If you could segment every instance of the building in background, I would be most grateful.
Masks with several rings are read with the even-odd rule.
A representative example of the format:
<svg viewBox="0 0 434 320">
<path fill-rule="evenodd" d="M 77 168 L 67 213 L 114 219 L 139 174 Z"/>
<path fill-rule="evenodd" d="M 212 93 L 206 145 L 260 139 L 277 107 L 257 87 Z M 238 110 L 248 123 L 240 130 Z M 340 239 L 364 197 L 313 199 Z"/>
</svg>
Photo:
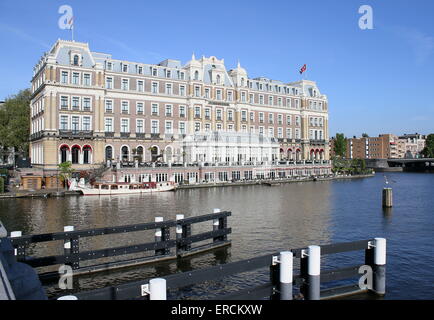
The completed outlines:
<svg viewBox="0 0 434 320">
<path fill-rule="evenodd" d="M 252 160 L 263 162 L 294 160 L 329 160 L 328 131 L 328 100 L 313 81 L 304 80 L 286 83 L 262 77 L 250 79 L 246 70 L 238 64 L 236 68 L 227 71 L 223 60 L 212 56 L 198 59 L 193 55 L 191 60 L 183 66 L 180 61 L 168 59 L 158 64 L 148 64 L 115 59 L 110 54 L 91 52 L 87 43 L 58 40 L 35 67 L 32 83 L 30 154 L 33 166 L 49 171 L 57 169 L 58 164 L 70 160 L 76 170 L 87 170 L 108 162 L 125 163 L 137 161 L 141 163 L 152 162 L 176 163 L 180 161 L 197 162 L 212 162 L 219 161 L 240 163 Z M 213 133 L 218 131 L 223 138 L 229 135 L 251 137 L 243 140 L 240 150 L 232 150 L 221 159 L 194 149 L 195 145 L 190 142 L 189 150 L 185 150 L 183 140 L 192 135 Z M 273 145 L 262 154 L 256 144 L 265 138 Z"/>
<path fill-rule="evenodd" d="M 357 138 L 355 137 L 347 139 L 347 152 L 346 157 L 352 159 L 388 159 L 411 158 L 415 158 L 420 157 L 420 153 L 425 146 L 425 136 L 418 134 L 406 134 L 402 136 L 398 136 L 391 134 L 381 134 L 377 137 L 363 137 Z"/>
</svg>

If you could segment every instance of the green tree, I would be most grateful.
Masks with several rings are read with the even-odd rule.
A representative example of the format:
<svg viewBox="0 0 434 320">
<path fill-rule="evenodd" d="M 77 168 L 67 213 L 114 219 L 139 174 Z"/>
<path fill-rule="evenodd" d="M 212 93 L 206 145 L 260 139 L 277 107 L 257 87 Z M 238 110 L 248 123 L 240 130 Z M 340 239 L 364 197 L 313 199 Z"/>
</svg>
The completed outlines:
<svg viewBox="0 0 434 320">
<path fill-rule="evenodd" d="M 367 138 L 370 136 L 366 133 L 363 133 L 362 136 L 363 138 Z"/>
<path fill-rule="evenodd" d="M 58 165 L 60 171 L 59 176 L 60 180 L 63 182 L 65 187 L 67 187 L 67 183 L 66 182 L 72 177 L 72 173 L 75 171 L 72 168 L 72 164 L 69 160 Z"/>
<path fill-rule="evenodd" d="M 344 135 L 343 133 L 339 134 L 340 133 L 336 134 L 334 146 L 334 151 L 337 157 L 338 156 L 344 158 L 346 154 L 347 144 L 347 140 Z"/>
<path fill-rule="evenodd" d="M 24 156 L 28 156 L 30 127 L 30 101 L 31 93 L 29 89 L 25 89 L 14 95 L 6 99 L 5 103 L 0 110 L 0 146 L 8 148 L 13 147 L 16 151 Z"/>
<path fill-rule="evenodd" d="M 434 158 L 434 134 L 429 134 L 426 139 L 425 146 L 421 153 L 423 157 L 428 158 Z"/>
</svg>

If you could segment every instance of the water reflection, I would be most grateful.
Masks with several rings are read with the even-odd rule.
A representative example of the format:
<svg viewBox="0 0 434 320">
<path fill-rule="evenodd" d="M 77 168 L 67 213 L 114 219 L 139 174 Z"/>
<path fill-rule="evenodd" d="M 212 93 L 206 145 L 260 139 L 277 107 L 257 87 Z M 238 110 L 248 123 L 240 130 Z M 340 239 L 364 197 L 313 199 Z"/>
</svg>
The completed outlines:
<svg viewBox="0 0 434 320">
<path fill-rule="evenodd" d="M 384 237 L 388 239 L 388 259 L 392 265 L 388 265 L 388 297 L 421 298 L 433 298 L 432 287 L 434 276 L 430 270 L 434 260 L 431 247 L 424 248 L 434 240 L 433 206 L 434 200 L 431 194 L 434 175 L 393 174 L 394 186 L 394 208 L 383 210 L 381 204 L 381 191 L 384 185 L 383 177 L 346 181 L 320 182 L 301 182 L 272 187 L 254 186 L 182 190 L 175 192 L 142 195 L 35 199 L 9 199 L 0 201 L 0 218 L 9 231 L 20 230 L 25 234 L 61 231 L 65 225 L 73 225 L 78 229 L 143 223 L 153 221 L 156 216 L 162 216 L 165 220 L 174 219 L 176 214 L 183 214 L 187 217 L 210 213 L 215 208 L 232 211 L 232 216 L 227 219 L 233 233 L 229 237 L 232 241 L 232 246 L 204 254 L 167 262 L 154 266 L 126 269 L 81 277 L 78 285 L 81 290 L 90 289 L 179 272 L 245 259 L 278 251 L 310 245 L 369 239 L 375 237 Z M 153 240 L 153 231 L 132 233 L 83 239 L 80 243 L 80 250 L 86 250 L 144 242 Z M 242 274 L 218 282 L 227 291 L 268 280 L 268 270 L 262 270 L 255 274 Z M 362 255 L 324 259 L 324 264 L 364 262 Z M 49 254 L 60 248 L 49 245 L 31 248 L 31 252 Z M 193 234 L 211 230 L 211 221 L 192 226 Z M 205 294 L 206 286 L 197 286 L 185 297 L 193 297 L 200 293 Z M 398 274 L 406 274 L 406 280 L 402 280 Z M 408 288 L 405 293 L 399 292 L 402 287 Z"/>
</svg>

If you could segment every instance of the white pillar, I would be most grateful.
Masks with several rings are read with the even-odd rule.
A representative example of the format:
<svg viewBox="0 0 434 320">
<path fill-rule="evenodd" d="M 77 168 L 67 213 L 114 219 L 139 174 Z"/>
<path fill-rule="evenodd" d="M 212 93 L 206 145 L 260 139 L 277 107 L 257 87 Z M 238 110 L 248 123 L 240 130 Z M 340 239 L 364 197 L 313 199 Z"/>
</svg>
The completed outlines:
<svg viewBox="0 0 434 320">
<path fill-rule="evenodd" d="M 166 280 L 161 278 L 157 278 L 155 279 L 151 279 L 149 283 L 150 296 L 150 300 L 167 300 Z"/>
</svg>

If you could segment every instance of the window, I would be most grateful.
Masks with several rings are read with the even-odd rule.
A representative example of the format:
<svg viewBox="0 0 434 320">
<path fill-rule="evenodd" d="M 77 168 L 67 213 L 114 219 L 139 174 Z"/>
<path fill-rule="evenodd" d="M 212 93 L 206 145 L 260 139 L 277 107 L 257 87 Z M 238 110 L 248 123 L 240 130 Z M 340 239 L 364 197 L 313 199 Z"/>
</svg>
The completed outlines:
<svg viewBox="0 0 434 320">
<path fill-rule="evenodd" d="M 220 123 L 216 125 L 217 131 L 221 131 L 222 129 L 222 123 L 221 125 Z"/>
<path fill-rule="evenodd" d="M 269 137 L 274 137 L 274 128 L 270 128 L 268 129 L 269 133 L 268 131 Z"/>
<path fill-rule="evenodd" d="M 205 97 L 206 99 L 210 99 L 210 89 L 209 88 L 205 88 Z"/>
<path fill-rule="evenodd" d="M 78 132 L 79 130 L 79 117 L 77 116 L 72 116 L 72 122 L 71 120 L 72 127 L 73 128 L 71 128 L 73 132 Z"/>
<path fill-rule="evenodd" d="M 68 130 L 68 116 L 66 115 L 61 115 L 60 120 L 60 129 L 63 130 Z"/>
<path fill-rule="evenodd" d="M 216 119 L 221 121 L 222 119 L 222 111 L 221 109 L 217 109 L 216 112 Z"/>
<path fill-rule="evenodd" d="M 122 71 L 124 72 L 128 72 L 128 65 L 126 64 L 122 64 Z"/>
<path fill-rule="evenodd" d="M 259 122 L 262 123 L 264 122 L 264 113 L 260 112 L 259 115 Z"/>
<path fill-rule="evenodd" d="M 295 119 L 296 124 L 295 122 L 296 126 L 298 126 L 300 125 L 300 117 L 298 116 L 296 116 L 296 121 Z"/>
<path fill-rule="evenodd" d="M 227 100 L 229 101 L 233 101 L 233 95 L 232 91 L 228 91 L 227 94 Z"/>
<path fill-rule="evenodd" d="M 194 110 L 194 117 L 196 118 L 200 118 L 201 116 L 201 108 L 198 106 L 196 106 Z"/>
<path fill-rule="evenodd" d="M 152 120 L 151 123 L 151 133 L 153 134 L 157 134 L 159 133 L 159 129 L 158 120 Z"/>
<path fill-rule="evenodd" d="M 122 101 L 121 106 L 121 113 L 124 114 L 129 114 L 129 102 L 127 101 Z"/>
<path fill-rule="evenodd" d="M 300 139 L 300 129 L 295 129 L 295 139 Z"/>
<path fill-rule="evenodd" d="M 283 138 L 283 129 L 279 127 L 278 130 L 278 138 Z"/>
<path fill-rule="evenodd" d="M 77 85 L 79 85 L 79 77 L 80 77 L 79 73 L 75 72 L 73 72 L 72 79 L 72 84 Z"/>
<path fill-rule="evenodd" d="M 185 123 L 183 122 L 179 122 L 179 133 L 181 134 L 185 134 Z"/>
<path fill-rule="evenodd" d="M 241 100 L 242 102 L 246 102 L 246 93 L 245 92 L 241 92 Z"/>
<path fill-rule="evenodd" d="M 158 104 L 152 104 L 151 109 L 152 115 L 158 115 L 159 113 L 159 109 Z"/>
<path fill-rule="evenodd" d="M 171 117 L 172 115 L 172 105 L 166 105 L 165 108 L 165 114 L 167 117 Z"/>
<path fill-rule="evenodd" d="M 286 120 L 287 118 L 287 125 L 291 125 L 291 115 L 287 115 Z"/>
<path fill-rule="evenodd" d="M 269 96 L 269 105 L 273 105 L 274 101 L 273 102 L 273 97 L 271 96 Z"/>
<path fill-rule="evenodd" d="M 185 111 L 185 106 L 179 106 L 179 115 L 180 117 L 184 117 L 186 116 Z"/>
<path fill-rule="evenodd" d="M 220 90 L 216 90 L 216 99 L 218 100 L 222 100 L 222 91 Z"/>
<path fill-rule="evenodd" d="M 61 96 L 61 106 L 60 104 L 61 109 L 68 109 L 68 97 L 66 96 Z"/>
<path fill-rule="evenodd" d="M 254 94 L 250 94 L 249 97 L 249 103 L 253 104 L 254 102 Z"/>
<path fill-rule="evenodd" d="M 124 133 L 128 133 L 129 131 L 129 119 L 121 119 L 121 132 Z"/>
<path fill-rule="evenodd" d="M 286 136 L 288 139 L 292 139 L 292 132 L 291 128 L 287 128 L 286 131 Z"/>
<path fill-rule="evenodd" d="M 158 83 L 156 82 L 152 82 L 152 93 L 156 94 L 159 93 L 158 87 Z"/>
<path fill-rule="evenodd" d="M 105 118 L 105 132 L 113 132 L 113 119 L 111 118 Z"/>
<path fill-rule="evenodd" d="M 286 103 L 288 108 L 291 108 L 292 107 L 291 103 L 291 99 L 287 98 L 289 99 L 286 99 Z"/>
<path fill-rule="evenodd" d="M 91 75 L 87 73 L 86 72 L 83 76 L 83 85 L 87 86 L 91 86 Z"/>
<path fill-rule="evenodd" d="M 273 124 L 274 122 L 274 115 L 271 113 L 269 113 L 269 124 Z"/>
<path fill-rule="evenodd" d="M 265 96 L 261 95 L 259 97 L 259 104 L 264 104 L 264 97 Z"/>
<path fill-rule="evenodd" d="M 111 100 L 106 100 L 105 103 L 105 112 L 108 113 L 113 113 L 113 101 Z"/>
<path fill-rule="evenodd" d="M 200 72 L 196 71 L 194 73 L 194 80 L 199 80 L 199 73 Z"/>
<path fill-rule="evenodd" d="M 186 94 L 185 90 L 185 86 L 183 85 L 181 85 L 180 88 L 180 96 L 185 96 Z"/>
<path fill-rule="evenodd" d="M 279 97 L 278 100 L 278 106 L 282 106 L 282 98 Z"/>
<path fill-rule="evenodd" d="M 168 95 L 172 95 L 172 84 L 166 84 L 166 94 Z"/>
<path fill-rule="evenodd" d="M 219 75 L 217 75 L 216 79 L 216 83 L 219 84 L 220 84 L 221 80 L 221 76 Z"/>
<path fill-rule="evenodd" d="M 173 134 L 173 130 L 172 121 L 165 121 L 165 134 Z"/>
<path fill-rule="evenodd" d="M 170 70 L 166 70 L 166 78 L 171 78 L 171 71 Z"/>
<path fill-rule="evenodd" d="M 136 133 L 144 133 L 144 120 L 142 119 L 137 119 L 136 122 Z"/>
<path fill-rule="evenodd" d="M 254 121 L 254 112 L 250 112 L 250 121 Z"/>
<path fill-rule="evenodd" d="M 72 100 L 72 108 L 76 110 L 77 110 L 81 107 L 79 106 L 80 98 L 78 97 L 73 97 Z"/>
<path fill-rule="evenodd" d="M 282 125 L 283 121 L 283 117 L 280 113 L 278 116 L 278 124 L 281 125 Z"/>
<path fill-rule="evenodd" d="M 122 85 L 121 89 L 124 90 L 129 90 L 129 80 L 127 79 L 122 79 Z"/>
<path fill-rule="evenodd" d="M 143 67 L 142 66 L 138 66 L 138 74 L 143 74 Z"/>
<path fill-rule="evenodd" d="M 228 110 L 227 114 L 228 116 L 228 121 L 233 121 L 233 111 L 232 110 Z"/>
<path fill-rule="evenodd" d="M 107 70 L 111 71 L 112 69 L 112 62 L 107 62 Z"/>
<path fill-rule="evenodd" d="M 68 82 L 68 72 L 66 71 L 62 71 L 61 76 L 61 83 L 63 84 L 67 84 Z"/>
<path fill-rule="evenodd" d="M 90 111 L 91 109 L 91 99 L 89 98 L 83 98 L 83 110 L 86 111 Z"/>
<path fill-rule="evenodd" d="M 139 114 L 143 114 L 144 109 L 144 105 L 143 102 L 137 102 L 136 107 L 136 113 Z"/>
<path fill-rule="evenodd" d="M 157 69 L 155 68 L 151 68 L 151 70 L 152 76 L 156 77 L 157 75 Z"/>
<path fill-rule="evenodd" d="M 199 86 L 195 86 L 194 89 L 194 93 L 195 97 L 200 97 L 200 88 Z"/>
<path fill-rule="evenodd" d="M 210 118 L 210 110 L 211 109 L 207 108 L 205 110 L 205 119 L 209 120 Z"/>
<path fill-rule="evenodd" d="M 144 81 L 142 80 L 138 80 L 137 83 L 137 91 L 142 92 L 144 91 Z"/>
<path fill-rule="evenodd" d="M 73 60 L 73 65 L 74 65 L 78 66 L 79 64 L 79 56 L 78 55 L 74 55 Z"/>
<path fill-rule="evenodd" d="M 112 89 L 113 87 L 113 78 L 111 77 L 107 77 L 106 80 L 106 88 L 108 89 Z"/>
<path fill-rule="evenodd" d="M 228 131 L 233 131 L 234 129 L 234 128 L 233 124 L 229 124 L 228 127 Z"/>
<path fill-rule="evenodd" d="M 199 132 L 201 129 L 201 123 L 197 122 L 195 124 L 195 132 Z"/>
<path fill-rule="evenodd" d="M 210 123 L 206 123 L 205 126 L 205 131 L 208 132 L 211 130 L 211 126 Z"/>
<path fill-rule="evenodd" d="M 90 131 L 91 129 L 91 125 L 90 121 L 91 121 L 89 116 L 84 116 L 82 119 L 82 129 L 85 131 Z"/>
</svg>

